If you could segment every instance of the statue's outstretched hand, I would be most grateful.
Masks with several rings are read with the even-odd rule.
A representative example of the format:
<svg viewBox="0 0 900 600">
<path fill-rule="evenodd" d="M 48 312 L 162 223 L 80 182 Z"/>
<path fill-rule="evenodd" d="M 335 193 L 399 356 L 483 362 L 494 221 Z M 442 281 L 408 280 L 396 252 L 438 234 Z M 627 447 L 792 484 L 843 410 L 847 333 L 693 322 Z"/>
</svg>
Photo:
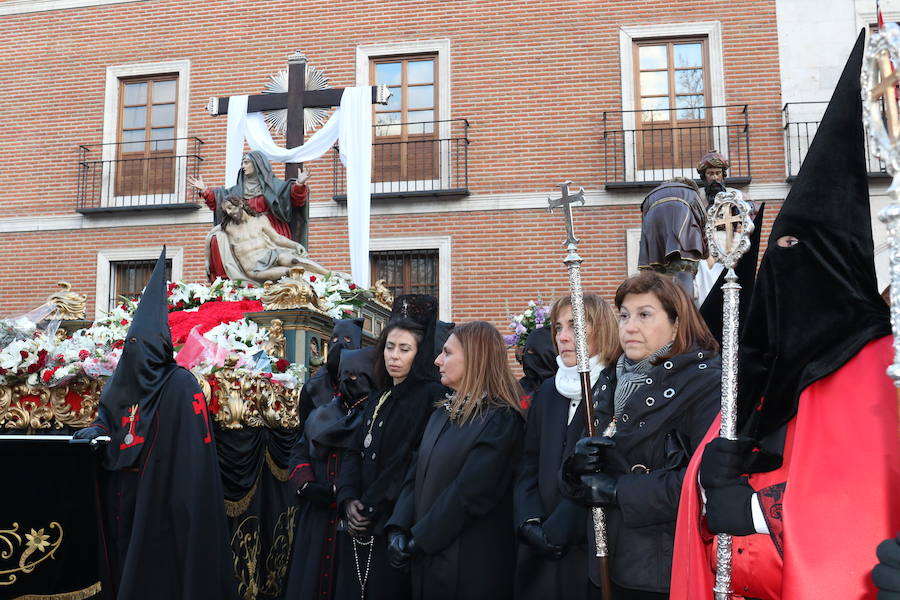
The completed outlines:
<svg viewBox="0 0 900 600">
<path fill-rule="evenodd" d="M 199 174 L 196 178 L 191 176 L 187 176 L 186 181 L 192 186 L 198 190 L 201 191 L 205 190 L 206 188 L 205 184 L 202 178 Z"/>
<path fill-rule="evenodd" d="M 306 165 L 301 165 L 295 182 L 299 185 L 303 185 L 307 182 L 309 178 L 311 173 L 305 166 Z"/>
</svg>

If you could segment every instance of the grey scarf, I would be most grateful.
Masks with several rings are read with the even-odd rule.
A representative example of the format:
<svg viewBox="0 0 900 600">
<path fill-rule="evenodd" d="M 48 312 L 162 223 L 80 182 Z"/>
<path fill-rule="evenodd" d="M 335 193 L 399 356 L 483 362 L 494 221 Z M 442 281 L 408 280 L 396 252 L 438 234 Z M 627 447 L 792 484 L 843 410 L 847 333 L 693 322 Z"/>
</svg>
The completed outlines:
<svg viewBox="0 0 900 600">
<path fill-rule="evenodd" d="M 614 415 L 617 419 L 622 413 L 627 401 L 641 386 L 646 384 L 646 375 L 655 365 L 651 364 L 655 359 L 667 353 L 671 347 L 671 342 L 660 348 L 640 361 L 632 361 L 623 353 L 618 360 L 616 366 L 617 381 L 614 396 Z"/>
</svg>

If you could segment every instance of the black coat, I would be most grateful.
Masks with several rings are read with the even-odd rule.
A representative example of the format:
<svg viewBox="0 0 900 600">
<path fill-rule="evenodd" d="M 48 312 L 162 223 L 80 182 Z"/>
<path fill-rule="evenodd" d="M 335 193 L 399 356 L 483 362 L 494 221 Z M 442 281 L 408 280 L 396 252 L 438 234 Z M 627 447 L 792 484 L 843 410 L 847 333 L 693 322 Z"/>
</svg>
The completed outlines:
<svg viewBox="0 0 900 600">
<path fill-rule="evenodd" d="M 444 397 L 448 389 L 438 383 L 407 380 L 392 388 L 392 393 L 373 422 L 374 411 L 384 390 L 370 396 L 363 419 L 351 447 L 344 452 L 342 465 L 337 482 L 337 505 L 342 508 L 348 500 L 358 499 L 365 505 L 367 514 L 373 522 L 372 533 L 376 536 L 367 587 L 367 598 L 401 598 L 404 591 L 408 589 L 408 577 L 392 569 L 387 562 L 384 525 L 392 513 L 408 468 L 419 446 L 423 431 L 436 403 Z M 350 535 L 339 531 L 336 598 L 358 600 L 360 592 Z M 370 427 L 372 434 L 371 443 L 366 447 L 364 442 Z M 359 556 L 364 568 L 368 548 Z"/>
<path fill-rule="evenodd" d="M 608 465 L 603 471 L 617 476 L 617 506 L 607 509 L 611 574 L 613 581 L 621 587 L 654 592 L 667 592 L 670 584 L 675 528 L 682 483 L 688 460 L 698 446 L 720 408 L 721 380 L 721 358 L 715 353 L 696 349 L 667 360 L 652 368 L 647 375 L 648 382 L 637 389 L 628 400 L 618 421 L 614 449 L 608 453 Z M 615 371 L 614 365 L 601 373 L 598 421 L 600 431 L 610 421 L 613 411 Z M 596 579 L 596 568 L 588 572 Z"/>
<path fill-rule="evenodd" d="M 520 452 L 524 433 L 522 417 L 513 409 L 494 408 L 462 425 L 452 424 L 445 410 L 438 410 L 431 417 L 426 428 L 416 463 L 411 467 L 388 527 L 394 526 L 410 531 L 424 554 L 412 563 L 413 597 L 417 600 L 501 600 L 512 597 L 514 570 L 514 533 L 512 527 L 512 491 L 513 469 Z"/>
<path fill-rule="evenodd" d="M 583 599 L 588 597 L 591 586 L 586 567 L 588 563 L 587 533 L 585 523 L 589 517 L 588 509 L 561 496 L 557 482 L 558 474 L 564 457 L 571 453 L 584 430 L 584 406 L 580 403 L 571 423 L 567 425 L 568 410 L 571 401 L 556 390 L 555 381 L 552 377 L 543 383 L 535 397 L 529 410 L 522 457 L 517 468 L 514 498 L 514 524 L 517 529 L 528 519 L 540 519 L 550 541 L 567 548 L 563 559 L 555 560 L 541 556 L 525 543 L 520 542 L 517 554 L 516 597 L 523 600 L 528 599 L 562 598 Z M 594 388 L 595 399 L 601 390 L 599 382 Z"/>
</svg>

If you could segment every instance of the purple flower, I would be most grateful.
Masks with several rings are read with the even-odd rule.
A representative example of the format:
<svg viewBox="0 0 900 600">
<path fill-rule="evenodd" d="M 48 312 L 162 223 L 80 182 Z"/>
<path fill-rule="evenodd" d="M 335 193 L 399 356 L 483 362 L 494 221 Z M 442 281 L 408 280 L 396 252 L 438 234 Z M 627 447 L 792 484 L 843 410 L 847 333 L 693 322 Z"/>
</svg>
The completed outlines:
<svg viewBox="0 0 900 600">
<path fill-rule="evenodd" d="M 513 346 L 517 345 L 518 341 L 518 335 L 516 334 L 510 334 L 512 335 L 508 335 L 504 336 L 504 340 L 507 346 Z"/>
<path fill-rule="evenodd" d="M 515 327 L 515 333 L 521 335 L 527 333 L 527 329 L 521 323 L 517 323 Z"/>
</svg>

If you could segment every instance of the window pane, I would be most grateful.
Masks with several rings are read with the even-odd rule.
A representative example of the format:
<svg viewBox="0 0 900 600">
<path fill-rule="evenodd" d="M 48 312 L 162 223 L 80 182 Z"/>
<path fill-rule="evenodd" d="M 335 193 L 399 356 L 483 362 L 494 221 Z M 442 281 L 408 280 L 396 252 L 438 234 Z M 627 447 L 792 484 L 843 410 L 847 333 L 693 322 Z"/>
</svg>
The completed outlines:
<svg viewBox="0 0 900 600">
<path fill-rule="evenodd" d="M 434 112 L 430 110 L 427 111 L 410 111 L 408 114 L 410 123 L 407 127 L 410 134 L 429 134 L 434 132 Z"/>
<path fill-rule="evenodd" d="M 140 83 L 126 83 L 124 91 L 124 105 L 131 105 L 146 104 L 147 100 L 147 89 L 148 85 L 145 81 Z"/>
<path fill-rule="evenodd" d="M 151 150 L 155 151 L 162 150 L 172 150 L 175 141 L 170 138 L 174 137 L 174 128 L 155 128 L 151 130 L 151 140 L 157 140 L 151 145 Z"/>
<path fill-rule="evenodd" d="M 640 74 L 640 92 L 642 96 L 663 95 L 668 94 L 668 72 L 650 72 Z"/>
<path fill-rule="evenodd" d="M 700 95 L 693 95 L 689 96 L 676 96 L 677 120 L 693 120 L 702 119 L 706 116 L 704 109 L 699 107 L 704 106 L 704 96 Z"/>
<path fill-rule="evenodd" d="M 641 120 L 645 122 L 654 121 L 665 121 L 669 120 L 669 111 L 661 109 L 669 109 L 669 102 L 668 98 L 641 98 Z"/>
<path fill-rule="evenodd" d="M 123 108 L 123 129 L 132 129 L 139 128 L 143 129 L 146 125 L 146 106 L 136 106 L 138 107 Z"/>
<path fill-rule="evenodd" d="M 170 80 L 168 81 L 160 81 L 154 82 L 152 93 L 152 100 L 154 104 L 163 103 L 174 103 L 176 99 L 176 80 Z"/>
<path fill-rule="evenodd" d="M 675 70 L 676 94 L 704 94 L 704 84 L 703 71 L 699 69 L 691 70 Z"/>
<path fill-rule="evenodd" d="M 376 136 L 387 136 L 400 135 L 401 131 L 399 123 L 401 122 L 401 113 L 397 112 L 393 112 L 389 113 L 377 113 L 375 117 L 375 122 L 376 126 L 375 131 Z"/>
<path fill-rule="evenodd" d="M 434 85 L 428 85 L 426 86 L 420 86 L 410 87 L 408 90 L 408 98 L 409 104 L 408 108 L 412 109 L 421 108 L 432 108 L 434 105 Z"/>
<path fill-rule="evenodd" d="M 658 46 L 639 46 L 639 68 L 642 70 L 659 69 L 663 69 L 667 68 L 667 55 L 665 45 Z"/>
<path fill-rule="evenodd" d="M 412 61 L 408 62 L 407 66 L 408 84 L 418 84 L 433 83 L 434 79 L 434 60 L 425 60 L 423 61 Z"/>
<path fill-rule="evenodd" d="M 145 132 L 142 128 L 138 130 L 124 131 L 122 133 L 122 140 L 124 143 L 121 148 L 121 152 L 144 152 L 144 146 Z"/>
<path fill-rule="evenodd" d="M 376 63 L 376 84 L 395 85 L 401 85 L 401 63 Z"/>
<path fill-rule="evenodd" d="M 698 42 L 699 43 L 679 44 L 674 44 L 674 66 L 679 68 L 686 67 L 703 67 L 702 44 Z"/>
<path fill-rule="evenodd" d="M 380 110 L 387 110 L 398 111 L 402 109 L 402 87 L 388 87 L 391 94 L 386 105 L 376 107 Z"/>
<path fill-rule="evenodd" d="M 152 107 L 152 125 L 156 127 L 162 127 L 173 126 L 175 122 L 175 104 L 168 104 L 158 105 L 154 104 Z"/>
</svg>

